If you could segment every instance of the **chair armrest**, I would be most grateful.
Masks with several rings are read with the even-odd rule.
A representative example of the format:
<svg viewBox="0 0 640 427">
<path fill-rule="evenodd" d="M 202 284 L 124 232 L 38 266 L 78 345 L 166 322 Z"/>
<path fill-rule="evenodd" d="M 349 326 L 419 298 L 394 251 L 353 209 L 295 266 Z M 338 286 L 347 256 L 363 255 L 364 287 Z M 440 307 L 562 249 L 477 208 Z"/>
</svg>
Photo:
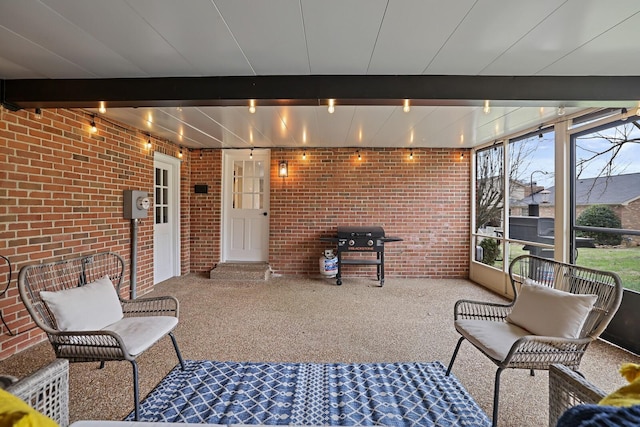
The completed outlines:
<svg viewBox="0 0 640 427">
<path fill-rule="evenodd" d="M 56 359 L 56 360 L 32 374 L 7 387 L 5 390 L 22 399 L 33 408 L 39 412 L 51 418 L 55 421 L 62 427 L 68 426 L 69 422 L 69 402 L 68 361 L 65 359 Z"/>
<path fill-rule="evenodd" d="M 556 426 L 558 418 L 569 408 L 581 404 L 593 404 L 597 403 L 606 396 L 605 392 L 589 382 L 576 372 L 563 365 L 557 364 L 552 364 L 549 370 L 549 426 Z"/>
<path fill-rule="evenodd" d="M 494 303 L 466 300 L 459 300 L 455 303 L 454 310 L 454 320 L 465 319 L 485 320 L 504 321 L 506 317 L 511 311 L 513 303 L 505 304 Z"/>
<path fill-rule="evenodd" d="M 124 317 L 164 316 L 171 316 L 178 317 L 179 311 L 179 304 L 177 298 L 170 296 L 159 296 L 161 297 L 140 298 L 133 300 L 121 300 Z"/>
</svg>

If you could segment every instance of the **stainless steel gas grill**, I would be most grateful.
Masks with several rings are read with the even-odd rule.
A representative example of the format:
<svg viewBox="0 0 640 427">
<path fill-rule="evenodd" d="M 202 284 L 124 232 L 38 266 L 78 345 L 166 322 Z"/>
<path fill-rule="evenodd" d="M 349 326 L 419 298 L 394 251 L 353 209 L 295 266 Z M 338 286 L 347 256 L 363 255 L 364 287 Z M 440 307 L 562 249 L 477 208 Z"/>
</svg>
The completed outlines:
<svg viewBox="0 0 640 427">
<path fill-rule="evenodd" d="M 336 277 L 336 285 L 342 285 L 342 271 L 343 265 L 375 265 L 377 270 L 377 278 L 380 282 L 380 286 L 384 286 L 384 249 L 385 243 L 390 242 L 401 241 L 402 239 L 398 237 L 386 237 L 383 228 L 378 226 L 338 226 L 336 237 L 324 237 L 320 240 L 336 243 L 337 247 L 337 263 L 338 269 Z M 361 256 L 350 258 L 345 258 L 344 254 L 360 252 L 375 253 L 376 258 L 366 258 Z"/>
</svg>

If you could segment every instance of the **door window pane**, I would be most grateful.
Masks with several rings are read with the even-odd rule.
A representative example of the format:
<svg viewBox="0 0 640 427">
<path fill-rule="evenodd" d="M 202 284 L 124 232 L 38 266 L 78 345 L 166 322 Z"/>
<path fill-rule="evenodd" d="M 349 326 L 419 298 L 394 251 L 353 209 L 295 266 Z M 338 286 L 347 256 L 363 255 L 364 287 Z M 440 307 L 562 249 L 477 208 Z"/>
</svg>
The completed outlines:
<svg viewBox="0 0 640 427">
<path fill-rule="evenodd" d="M 245 160 L 247 161 L 234 161 L 233 197 L 233 209 L 264 209 L 264 179 L 265 169 L 263 161 Z"/>
</svg>

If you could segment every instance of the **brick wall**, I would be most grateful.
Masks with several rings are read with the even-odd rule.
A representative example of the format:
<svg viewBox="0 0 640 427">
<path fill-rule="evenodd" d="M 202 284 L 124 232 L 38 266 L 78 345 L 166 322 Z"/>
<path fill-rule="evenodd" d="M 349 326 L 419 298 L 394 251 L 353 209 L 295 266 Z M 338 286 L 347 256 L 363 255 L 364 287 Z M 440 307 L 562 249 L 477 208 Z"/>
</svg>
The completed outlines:
<svg viewBox="0 0 640 427">
<path fill-rule="evenodd" d="M 11 260 L 13 279 L 6 293 L 0 296 L 0 310 L 13 336 L 0 324 L 0 360 L 45 339 L 44 335 L 32 324 L 18 296 L 16 281 L 18 271 L 23 265 L 110 250 L 123 256 L 127 265 L 123 294 L 128 296 L 131 221 L 123 218 L 123 189 L 146 190 L 153 201 L 153 151 L 178 157 L 179 146 L 152 137 L 153 149 L 146 148 L 147 132 L 97 117 L 98 133 L 89 131 L 90 115 L 82 110 L 44 109 L 42 119 L 36 119 L 31 111 L 10 112 L 0 108 L 0 253 Z M 466 277 L 468 272 L 469 224 L 469 158 L 460 159 L 458 150 L 434 149 L 415 149 L 413 161 L 409 161 L 406 150 L 386 149 L 361 150 L 363 161 L 357 162 L 353 149 L 307 149 L 307 160 L 301 159 L 299 150 L 273 149 L 271 169 L 270 261 L 275 273 L 293 275 L 319 274 L 318 259 L 326 245 L 318 240 L 320 236 L 333 234 L 337 225 L 374 224 L 383 226 L 388 234 L 403 237 L 404 241 L 387 245 L 387 277 Z M 180 181 L 181 273 L 208 272 L 220 259 L 222 154 L 220 150 L 184 150 Z M 141 220 L 138 233 L 137 293 L 142 296 L 153 288 L 153 229 L 152 218 Z M 375 276 L 375 268 L 350 266 L 345 275 Z M 279 159 L 289 160 L 290 176 L 284 179 L 275 176 Z M 8 270 L 0 259 L 0 287 L 8 280 Z M 208 194 L 194 194 L 194 184 L 207 184 Z"/>
<path fill-rule="evenodd" d="M 36 119 L 32 111 L 10 112 L 0 108 L 0 252 L 12 262 L 13 279 L 5 295 L 0 295 L 0 309 L 4 319 L 15 336 L 11 336 L 4 325 L 0 325 L 0 360 L 44 339 L 43 334 L 33 326 L 19 298 L 16 283 L 19 269 L 26 264 L 54 260 L 109 250 L 123 256 L 127 264 L 123 295 L 129 295 L 129 281 L 131 221 L 123 218 L 123 190 L 136 189 L 153 193 L 153 151 L 176 154 L 176 145 L 153 139 L 153 150 L 146 149 L 147 136 L 135 129 L 95 118 L 99 132 L 91 133 L 89 129 L 90 115 L 80 110 L 43 110 L 41 119 Z M 150 217 L 141 221 L 139 226 L 138 251 L 137 291 L 140 296 L 153 288 L 153 225 Z M 0 258 L 0 285 L 3 290 L 8 278 L 8 268 Z M 184 232 L 189 232 L 188 219 L 182 226 Z M 188 172 L 183 187 L 188 194 Z M 184 257 L 188 260 L 188 239 L 183 237 L 187 244 Z"/>
<path fill-rule="evenodd" d="M 354 149 L 311 149 L 306 151 L 307 159 L 302 159 L 300 150 L 274 149 L 271 154 L 270 238 L 270 263 L 274 271 L 281 274 L 319 274 L 318 260 L 327 244 L 319 241 L 319 237 L 334 235 L 337 225 L 381 225 L 388 236 L 401 236 L 405 241 L 387 244 L 385 251 L 385 263 L 386 277 L 468 277 L 470 203 L 469 156 L 460 159 L 460 150 L 440 149 L 414 149 L 414 159 L 410 160 L 406 149 L 373 149 L 359 150 L 363 160 L 358 160 Z M 375 268 L 347 266 L 343 275 L 375 275 Z M 277 163 L 283 159 L 288 161 L 289 175 L 286 179 L 277 176 Z"/>
<path fill-rule="evenodd" d="M 195 272 L 209 272 L 220 259 L 221 204 L 222 200 L 222 152 L 218 150 L 195 150 L 191 156 L 191 176 L 190 201 L 191 220 L 190 224 L 192 232 L 190 237 L 191 269 Z M 195 184 L 208 185 L 208 193 L 194 194 Z"/>
</svg>

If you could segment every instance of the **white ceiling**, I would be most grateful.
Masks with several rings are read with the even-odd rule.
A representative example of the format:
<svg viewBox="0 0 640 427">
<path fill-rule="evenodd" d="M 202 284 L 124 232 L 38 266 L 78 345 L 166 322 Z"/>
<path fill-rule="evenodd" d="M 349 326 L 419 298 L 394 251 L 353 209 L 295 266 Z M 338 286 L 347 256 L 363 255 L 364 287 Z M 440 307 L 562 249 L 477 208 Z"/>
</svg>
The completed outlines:
<svg viewBox="0 0 640 427">
<path fill-rule="evenodd" d="M 636 0 L 455 0 L 188 0 L 1 0 L 0 5 L 0 79 L 35 79 L 203 76 L 332 75 L 383 75 L 615 76 L 640 75 L 640 2 Z M 562 100 L 554 100 L 541 108 L 539 104 L 492 107 L 487 115 L 481 106 L 415 106 L 406 114 L 400 106 L 340 106 L 338 99 L 335 114 L 329 114 L 324 106 L 258 106 L 256 114 L 250 114 L 247 108 L 214 106 L 150 108 L 110 108 L 103 116 L 125 122 L 152 134 L 191 148 L 305 147 L 338 146 L 387 147 L 472 147 L 554 118 Z"/>
</svg>

